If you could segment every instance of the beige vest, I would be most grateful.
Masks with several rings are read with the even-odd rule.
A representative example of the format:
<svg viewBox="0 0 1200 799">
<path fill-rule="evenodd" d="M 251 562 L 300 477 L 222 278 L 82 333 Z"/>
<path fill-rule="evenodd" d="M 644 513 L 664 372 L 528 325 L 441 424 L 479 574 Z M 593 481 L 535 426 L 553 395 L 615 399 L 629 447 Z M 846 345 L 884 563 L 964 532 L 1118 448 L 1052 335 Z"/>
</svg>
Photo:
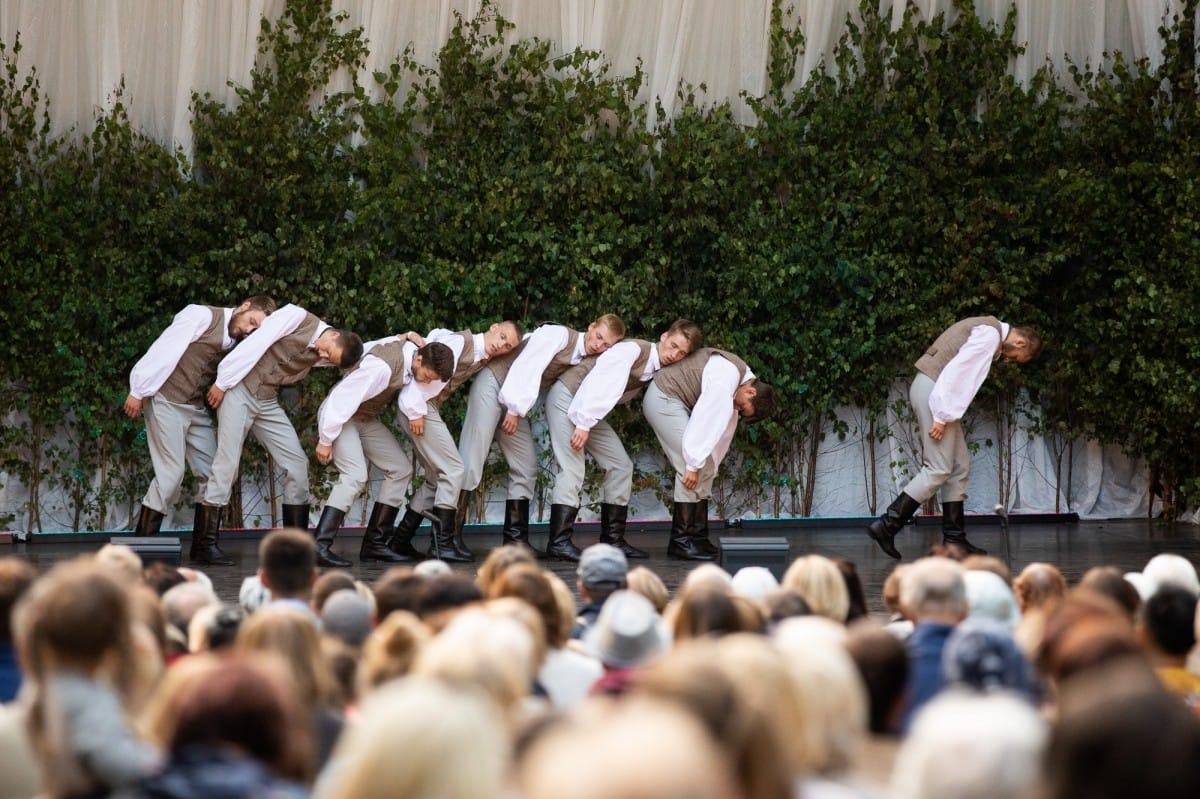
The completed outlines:
<svg viewBox="0 0 1200 799">
<path fill-rule="evenodd" d="M 392 372 L 387 388 L 377 394 L 364 400 L 352 417 L 353 421 L 362 422 L 370 421 L 378 417 L 388 404 L 394 400 L 404 384 L 404 357 L 403 352 L 404 342 L 397 340 L 373 347 L 368 354 L 384 361 Z M 360 367 L 361 360 L 345 374 L 343 380 Z"/>
<path fill-rule="evenodd" d="M 653 344 L 647 341 L 634 339 L 625 339 L 638 345 L 640 350 L 639 356 L 631 367 L 623 395 L 640 388 L 643 384 L 641 377 L 648 362 Z M 596 356 L 587 356 L 580 363 L 565 370 L 558 378 L 569 390 L 572 395 L 577 392 L 584 379 L 594 367 L 596 362 Z"/>
<path fill-rule="evenodd" d="M 955 323 L 945 330 L 916 362 L 916 370 L 936 381 L 945 367 L 955 356 L 968 339 L 973 328 L 980 325 L 990 325 L 1002 334 L 1001 322 L 994 316 L 985 316 L 968 318 Z M 999 346 L 994 357 L 1000 354 Z"/>
<path fill-rule="evenodd" d="M 188 345 L 175 368 L 157 393 L 172 403 L 189 405 L 199 408 L 204 408 L 204 388 L 213 383 L 219 363 L 227 351 L 223 349 L 225 319 L 224 308 L 210 307 L 212 320 L 202 335 Z"/>
<path fill-rule="evenodd" d="M 581 334 L 577 331 L 569 331 L 567 344 L 554 355 L 541 375 L 539 392 L 544 391 L 566 371 L 574 366 L 571 361 Z M 502 358 L 494 359 L 488 363 L 488 367 L 496 377 L 498 384 L 502 386 L 516 357 L 524 347 L 528 339 L 524 339 L 515 350 Z"/>
<path fill-rule="evenodd" d="M 478 372 L 486 364 L 486 360 L 476 362 L 474 355 L 473 333 L 469 329 L 457 332 L 464 338 L 464 346 L 461 354 L 456 363 L 455 370 L 447 384 L 437 396 L 427 403 L 438 409 L 455 390 Z"/>
<path fill-rule="evenodd" d="M 652 382 L 666 395 L 681 400 L 691 413 L 700 397 L 702 388 L 702 374 L 712 355 L 719 355 L 734 364 L 738 371 L 739 385 L 744 378 L 748 369 L 748 365 L 737 356 L 725 351 L 713 348 L 702 348 L 679 361 L 656 372 Z"/>
<path fill-rule="evenodd" d="M 309 345 L 315 334 L 320 321 L 313 313 L 306 313 L 305 319 L 295 331 L 273 343 L 242 381 L 248 390 L 258 399 L 270 399 L 276 397 L 280 386 L 299 382 L 321 358 Z"/>
</svg>

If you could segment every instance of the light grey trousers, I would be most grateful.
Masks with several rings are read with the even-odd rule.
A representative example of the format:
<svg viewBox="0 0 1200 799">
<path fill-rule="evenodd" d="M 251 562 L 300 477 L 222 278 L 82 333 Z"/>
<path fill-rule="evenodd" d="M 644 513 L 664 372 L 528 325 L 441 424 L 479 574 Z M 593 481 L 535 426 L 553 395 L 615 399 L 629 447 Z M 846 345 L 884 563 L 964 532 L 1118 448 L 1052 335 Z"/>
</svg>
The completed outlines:
<svg viewBox="0 0 1200 799">
<path fill-rule="evenodd" d="M 363 422 L 350 420 L 343 427 L 333 446 L 333 464 L 340 474 L 330 493 L 326 505 L 346 512 L 365 488 L 369 475 L 369 465 L 373 464 L 383 472 L 383 479 L 376 497 L 377 502 L 398 508 L 403 505 L 413 471 L 412 462 L 394 435 L 381 420 L 377 418 Z"/>
<path fill-rule="evenodd" d="M 414 511 L 426 511 L 433 507 L 456 508 L 464 477 L 464 467 L 453 438 L 439 412 L 434 406 L 429 405 L 425 419 L 423 436 L 414 436 L 408 419 L 401 413 L 397 413 L 398 424 L 409 436 L 413 443 L 417 461 L 421 466 L 426 480 L 414 494 L 409 504 Z"/>
<path fill-rule="evenodd" d="M 942 441 L 935 441 L 927 434 L 934 421 L 929 404 L 929 398 L 935 384 L 933 380 L 924 374 L 918 373 L 910 386 L 910 401 L 917 417 L 920 428 L 919 435 L 922 446 L 923 460 L 922 469 L 904 489 L 905 493 L 918 502 L 923 503 L 937 493 L 942 502 L 964 501 L 967 497 L 967 490 L 970 467 L 970 456 L 961 421 L 946 424 Z"/>
<path fill-rule="evenodd" d="M 479 486 L 493 440 L 498 443 L 508 465 L 507 499 L 532 499 L 536 480 L 537 468 L 536 451 L 531 427 L 527 418 L 519 418 L 516 432 L 510 435 L 500 430 L 499 426 L 507 412 L 498 400 L 500 385 L 492 371 L 485 368 L 479 372 L 472 382 L 466 414 L 459 442 L 459 452 L 464 468 L 463 490 L 474 490 Z"/>
<path fill-rule="evenodd" d="M 652 382 L 646 390 L 642 408 L 644 416 L 654 431 L 668 459 L 675 471 L 673 500 L 677 502 L 694 503 L 711 497 L 713 482 L 717 471 L 714 459 L 710 456 L 699 473 L 699 482 L 695 490 L 687 489 L 682 480 L 687 469 L 682 450 L 683 435 L 691 415 L 683 402 L 667 395 Z"/>
<path fill-rule="evenodd" d="M 261 400 L 255 397 L 240 383 L 226 392 L 218 409 L 217 448 L 213 459 L 212 474 L 205 491 L 204 502 L 210 505 L 222 506 L 228 503 L 238 471 L 243 445 L 247 434 L 252 432 L 272 457 L 275 465 L 283 474 L 282 503 L 293 505 L 307 505 L 309 501 L 308 460 L 292 424 L 276 398 Z"/>
<path fill-rule="evenodd" d="M 212 464 L 217 445 L 216 430 L 207 411 L 190 405 L 174 403 L 160 396 L 151 396 L 144 399 L 143 408 L 147 442 L 155 475 L 142 501 L 142 506 L 169 516 L 177 501 L 187 465 L 198 480 L 197 496 L 202 498 L 212 472 Z"/>
<path fill-rule="evenodd" d="M 567 415 L 573 396 L 563 382 L 556 382 L 547 393 L 545 408 L 552 446 L 558 468 L 558 472 L 552 494 L 552 503 L 580 508 L 580 497 L 585 476 L 585 453 L 590 454 L 605 472 L 601 487 L 601 503 L 628 506 L 632 491 L 633 464 L 616 433 L 608 423 L 601 420 L 591 429 L 587 443 L 582 451 L 573 450 L 569 442 L 576 428 Z"/>
</svg>

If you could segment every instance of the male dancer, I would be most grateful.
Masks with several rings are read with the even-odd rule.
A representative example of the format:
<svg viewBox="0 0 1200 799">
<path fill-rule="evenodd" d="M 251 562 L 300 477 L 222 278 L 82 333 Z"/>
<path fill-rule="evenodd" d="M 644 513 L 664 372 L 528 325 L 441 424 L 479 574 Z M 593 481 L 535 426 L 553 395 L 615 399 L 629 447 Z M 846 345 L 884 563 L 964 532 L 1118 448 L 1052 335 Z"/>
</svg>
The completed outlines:
<svg viewBox="0 0 1200 799">
<path fill-rule="evenodd" d="M 583 333 L 558 324 L 542 324 L 530 334 L 508 355 L 491 360 L 472 382 L 466 414 L 459 442 L 459 453 L 464 465 L 464 476 L 456 526 L 461 532 L 468 497 L 480 484 L 490 447 L 497 430 L 501 431 L 498 441 L 508 466 L 508 485 L 502 543 L 528 546 L 529 506 L 535 487 L 537 468 L 536 448 L 527 415 L 535 403 L 563 372 L 587 358 L 598 356 L 624 337 L 624 322 L 613 313 L 596 318 Z"/>
<path fill-rule="evenodd" d="M 216 443 L 215 427 L 204 405 L 204 390 L 215 376 L 219 362 L 235 344 L 258 328 L 266 317 L 275 310 L 275 302 L 267 296 L 253 296 L 233 309 L 192 304 L 180 311 L 133 368 L 130 375 L 130 392 L 124 403 L 124 413 L 132 420 L 144 413 L 147 442 L 155 475 L 142 502 L 134 533 L 137 537 L 158 535 L 165 516 L 175 505 L 184 476 L 185 462 L 198 480 L 198 494 L 202 496 L 211 472 Z"/>
<path fill-rule="evenodd" d="M 452 350 L 455 360 L 454 370 L 449 382 L 434 384 L 434 396 L 428 397 L 428 387 L 409 385 L 402 391 L 397 423 L 409 434 L 426 479 L 415 494 L 389 542 L 391 550 L 408 561 L 421 560 L 423 556 L 412 546 L 412 539 L 423 518 L 429 518 L 433 527 L 429 557 L 455 562 L 471 562 L 475 557 L 461 539 L 461 530 L 456 530 L 457 505 L 464 475 L 464 468 L 454 440 L 440 414 L 440 406 L 453 392 L 494 358 L 505 355 L 513 350 L 521 340 L 521 330 L 515 322 L 507 320 L 494 323 L 483 333 L 435 329 L 425 338 L 430 342 L 444 343 Z"/>
<path fill-rule="evenodd" d="M 200 565 L 233 565 L 217 546 L 222 508 L 227 505 L 238 470 L 245 435 L 252 431 L 284 473 L 282 517 L 284 527 L 307 528 L 309 488 L 307 459 L 296 432 L 278 401 L 279 387 L 300 381 L 314 367 L 338 366 L 345 368 L 354 364 L 362 355 L 362 340 L 352 331 L 334 329 L 311 313 L 292 303 L 277 310 L 218 366 L 216 379 L 207 396 L 209 404 L 217 410 L 218 422 L 217 448 L 203 502 L 197 505 L 190 559 Z"/>
<path fill-rule="evenodd" d="M 585 452 L 590 453 L 605 471 L 601 497 L 601 542 L 614 545 L 629 558 L 646 558 L 649 554 L 629 544 L 624 538 L 632 487 L 633 465 L 614 429 L 603 419 L 618 404 L 633 399 L 660 368 L 680 360 L 701 344 L 702 336 L 699 326 L 689 320 L 679 319 L 662 333 L 657 343 L 634 339 L 619 342 L 593 361 L 586 360 L 562 374 L 546 395 L 546 411 L 551 443 L 559 469 L 552 495 L 548 556 L 577 563 L 582 552 L 571 540 L 585 474 Z"/>
<path fill-rule="evenodd" d="M 381 411 L 398 397 L 402 388 L 412 382 L 428 386 L 437 381 L 447 381 L 452 377 L 454 358 L 448 346 L 435 342 L 427 344 L 415 331 L 364 344 L 364 357 L 333 387 L 318 411 L 318 433 L 317 460 L 323 464 L 334 463 L 340 476 L 331 491 L 315 531 L 318 566 L 348 568 L 352 563 L 332 553 L 332 544 L 350 506 L 367 484 L 369 461 L 385 473 L 360 548 L 360 561 L 401 562 L 402 558 L 386 547 L 384 530 L 390 534 L 412 476 L 412 463 L 394 436 L 378 417 Z"/>
<path fill-rule="evenodd" d="M 741 358 L 723 350 L 703 348 L 656 373 L 647 389 L 643 404 L 643 412 L 676 472 L 672 523 L 668 552 L 670 556 L 691 560 L 714 560 L 720 551 L 708 540 L 708 505 L 717 469 L 728 450 L 740 416 L 748 422 L 756 422 L 771 415 L 775 407 L 774 388 L 758 379 Z"/>
<path fill-rule="evenodd" d="M 939 493 L 943 513 L 943 543 L 960 546 L 970 554 L 986 554 L 985 550 L 970 543 L 966 538 L 964 511 L 970 465 L 970 455 L 960 420 L 989 373 L 992 363 L 999 359 L 1024 365 L 1039 356 L 1042 344 L 1039 334 L 1030 327 L 1013 327 L 992 316 L 965 318 L 946 329 L 916 363 L 917 374 L 910 387 L 910 400 L 922 431 L 923 468 L 881 516 L 867 527 L 867 533 L 887 555 L 900 560 L 901 555 L 894 545 L 895 536 L 926 500 Z"/>
</svg>

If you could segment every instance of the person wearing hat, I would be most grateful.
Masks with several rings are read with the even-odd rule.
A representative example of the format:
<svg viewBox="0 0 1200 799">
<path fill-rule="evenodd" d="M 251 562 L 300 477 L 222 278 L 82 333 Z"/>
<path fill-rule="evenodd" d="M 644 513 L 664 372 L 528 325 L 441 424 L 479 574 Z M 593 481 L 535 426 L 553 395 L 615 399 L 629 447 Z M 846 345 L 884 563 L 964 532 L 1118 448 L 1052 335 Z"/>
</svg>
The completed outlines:
<svg viewBox="0 0 1200 799">
<path fill-rule="evenodd" d="M 554 559 L 578 562 L 581 550 L 571 541 L 585 477 L 585 455 L 590 453 L 605 473 L 601 488 L 601 541 L 619 547 L 628 558 L 647 558 L 649 554 L 626 542 L 625 533 L 633 480 L 633 463 L 616 432 L 604 418 L 618 405 L 633 400 L 660 369 L 683 358 L 701 344 L 702 332 L 694 322 L 679 318 L 661 334 L 657 342 L 635 339 L 619 341 L 594 360 L 587 359 L 565 371 L 547 392 L 545 406 L 547 425 L 558 470 L 553 487 L 547 554 Z"/>
<path fill-rule="evenodd" d="M 729 449 L 740 417 L 749 423 L 769 417 L 775 409 L 775 392 L 773 387 L 759 379 L 741 358 L 726 351 L 705 347 L 656 372 L 646 392 L 642 410 L 675 472 L 672 527 L 669 535 L 668 556 L 689 560 L 715 560 L 719 552 L 708 538 L 708 505 L 718 467 Z"/>
<path fill-rule="evenodd" d="M 613 544 L 599 543 L 583 549 L 577 569 L 577 589 L 583 600 L 571 638 L 581 639 L 588 629 L 594 625 L 607 599 L 615 592 L 627 588 L 628 562 L 624 553 Z"/>
<path fill-rule="evenodd" d="M 920 425 L 923 463 L 921 471 L 906 486 L 881 516 L 867 526 L 866 532 L 885 554 L 898 560 L 902 557 L 893 540 L 924 502 L 938 494 L 942 508 L 943 544 L 959 546 L 969 554 L 986 554 L 985 550 L 970 543 L 966 538 L 964 512 L 970 468 L 970 454 L 961 420 L 996 360 L 1024 364 L 1038 358 L 1043 344 L 1039 334 L 1030 327 L 1011 326 L 992 315 L 963 319 L 945 330 L 915 363 L 916 375 L 910 387 L 909 398 Z"/>
<path fill-rule="evenodd" d="M 625 326 L 620 317 L 610 313 L 596 318 L 582 331 L 551 323 L 542 324 L 525 337 L 517 347 L 506 355 L 491 359 L 473 380 L 459 442 L 459 453 L 464 465 L 463 493 L 468 495 L 479 487 L 493 439 L 497 441 L 507 464 L 507 495 L 501 544 L 518 544 L 529 546 L 529 504 L 534 492 L 538 467 L 536 446 L 527 416 L 536 403 L 563 373 L 587 359 L 594 359 L 625 337 Z M 455 523 L 460 530 L 465 521 L 467 497 L 460 495 L 460 514 Z"/>
<path fill-rule="evenodd" d="M 592 687 L 592 693 L 614 695 L 624 693 L 636 672 L 669 648 L 671 637 L 661 617 L 647 598 L 633 591 L 617 590 L 609 596 L 595 623 L 588 631 L 584 640 L 586 651 L 600 661 L 605 673 Z"/>
<path fill-rule="evenodd" d="M 330 391 L 318 412 L 318 433 L 317 460 L 324 465 L 332 462 L 340 474 L 324 506 L 315 533 L 319 566 L 345 568 L 352 564 L 332 552 L 333 541 L 351 505 L 367 485 L 369 464 L 375 464 L 384 475 L 360 547 L 360 561 L 407 562 L 413 558 L 394 552 L 386 543 L 407 493 L 413 465 L 396 438 L 379 417 L 384 408 L 399 399 L 400 412 L 406 412 L 405 400 L 410 394 L 401 390 L 413 382 L 425 386 L 450 379 L 455 358 L 448 346 L 435 342 L 425 343 L 422 337 L 412 331 L 399 336 L 392 336 L 364 344 L 365 354 Z"/>
<path fill-rule="evenodd" d="M 212 471 L 212 463 L 217 444 L 216 430 L 204 404 L 204 390 L 213 381 L 220 361 L 237 343 L 256 330 L 276 308 L 273 298 L 259 295 L 248 298 L 235 308 L 190 304 L 178 313 L 130 372 L 130 391 L 122 407 L 130 420 L 145 415 L 146 439 L 155 476 L 143 499 L 134 530 L 135 537 L 158 535 L 166 514 L 172 511 L 184 478 L 186 463 L 197 479 L 201 496 Z"/>
</svg>

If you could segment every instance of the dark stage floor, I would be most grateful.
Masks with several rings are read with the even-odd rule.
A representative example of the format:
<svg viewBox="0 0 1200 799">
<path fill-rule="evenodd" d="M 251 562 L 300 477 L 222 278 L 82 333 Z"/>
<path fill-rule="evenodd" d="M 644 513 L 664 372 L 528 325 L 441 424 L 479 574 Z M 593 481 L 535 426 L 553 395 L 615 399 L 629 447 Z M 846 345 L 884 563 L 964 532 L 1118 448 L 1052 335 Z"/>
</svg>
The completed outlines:
<svg viewBox="0 0 1200 799">
<path fill-rule="evenodd" d="M 1200 526 L 1143 520 L 1058 521 L 1012 521 L 1005 532 L 999 523 L 968 524 L 971 540 L 1007 562 L 1014 574 L 1033 561 L 1056 563 L 1072 584 L 1092 565 L 1114 565 L 1124 571 L 1139 571 L 1150 557 L 1161 552 L 1177 553 L 1200 564 Z M 711 538 L 779 537 L 787 541 L 791 558 L 810 553 L 848 558 L 857 564 L 872 611 L 882 612 L 881 587 L 895 562 L 883 555 L 866 536 L 857 520 L 754 521 L 739 529 L 712 528 Z M 236 562 L 235 567 L 215 567 L 207 570 L 221 598 L 235 602 L 242 578 L 255 570 L 257 544 L 263 532 L 223 532 L 222 547 Z M 56 561 L 97 549 L 108 536 L 34 535 L 30 542 L 0 545 L 0 553 L 26 556 L 44 570 Z M 672 592 L 695 564 L 666 557 L 666 522 L 634 522 L 630 522 L 628 540 L 651 553 L 651 560 L 641 562 L 658 573 Z M 896 540 L 907 561 L 920 556 L 941 537 L 937 523 L 908 526 Z M 381 564 L 358 565 L 357 554 L 361 531 L 351 527 L 340 533 L 334 550 L 355 562 L 353 570 L 361 580 L 372 581 L 385 570 Z M 496 525 L 468 525 L 464 539 L 480 559 L 500 541 Z M 595 524 L 578 524 L 574 541 L 581 547 L 596 541 L 598 531 Z M 545 564 L 574 586 L 574 564 L 547 560 Z M 533 536 L 536 546 L 545 543 L 544 525 L 535 526 Z M 424 525 L 415 543 L 422 548 L 428 543 L 428 525 Z M 456 565 L 455 569 L 474 575 L 477 564 Z M 185 562 L 189 538 L 184 534 L 182 541 Z"/>
</svg>

